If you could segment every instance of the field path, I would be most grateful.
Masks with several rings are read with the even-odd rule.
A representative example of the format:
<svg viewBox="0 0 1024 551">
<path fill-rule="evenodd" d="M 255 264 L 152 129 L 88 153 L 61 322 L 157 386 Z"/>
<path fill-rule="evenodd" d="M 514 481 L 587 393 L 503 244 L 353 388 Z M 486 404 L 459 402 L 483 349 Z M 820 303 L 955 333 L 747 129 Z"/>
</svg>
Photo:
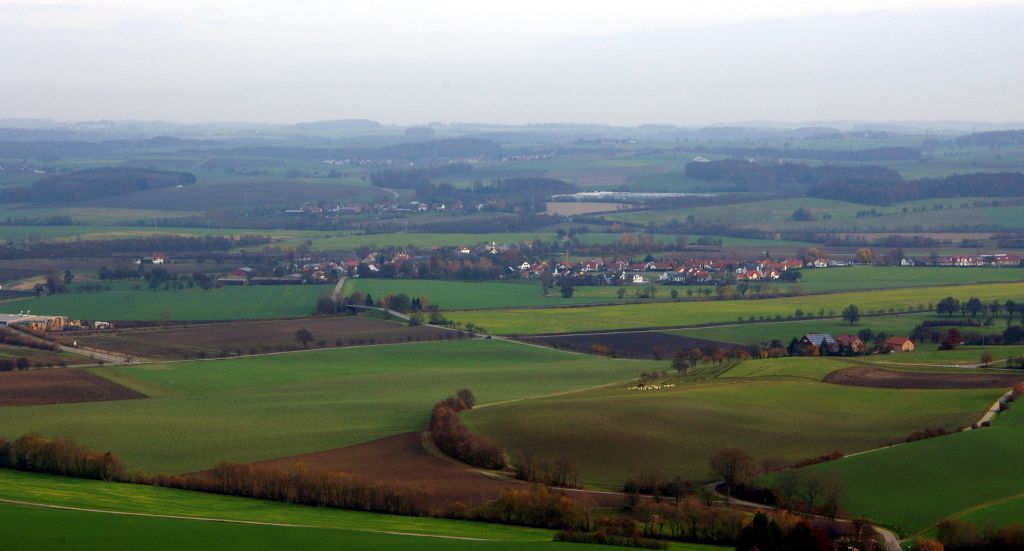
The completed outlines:
<svg viewBox="0 0 1024 551">
<path fill-rule="evenodd" d="M 332 292 L 331 297 L 332 301 L 337 302 L 340 298 L 342 290 L 347 278 L 345 277 L 341 277 L 335 286 Z"/>
<path fill-rule="evenodd" d="M 136 363 L 124 356 L 108 352 L 90 348 L 76 347 L 62 345 L 59 347 L 62 352 L 74 353 L 73 354 L 89 357 L 105 364 L 114 365 Z"/>
<path fill-rule="evenodd" d="M 126 516 L 207 522 L 244 525 L 321 529 L 329 530 L 333 528 L 322 526 L 255 521 L 208 517 L 173 515 L 87 508 L 24 501 L 0 498 L 0 503 L 29 507 Z M 341 529 L 358 532 L 455 540 L 480 541 L 497 541 L 480 538 L 409 532 L 363 529 L 346 527 Z"/>
</svg>

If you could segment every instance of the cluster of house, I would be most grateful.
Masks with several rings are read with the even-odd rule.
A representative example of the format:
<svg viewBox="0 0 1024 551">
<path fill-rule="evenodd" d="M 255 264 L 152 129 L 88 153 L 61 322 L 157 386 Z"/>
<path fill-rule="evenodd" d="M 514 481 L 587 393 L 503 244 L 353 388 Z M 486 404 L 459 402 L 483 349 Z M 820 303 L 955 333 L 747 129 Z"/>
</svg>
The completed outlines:
<svg viewBox="0 0 1024 551">
<path fill-rule="evenodd" d="M 938 266 L 955 267 L 1016 267 L 1022 265 L 1022 257 L 1015 255 L 1000 253 L 999 254 L 977 255 L 959 255 L 940 257 L 935 261 Z"/>
<path fill-rule="evenodd" d="M 848 350 L 855 354 L 865 353 L 868 349 L 867 345 L 859 336 L 846 334 L 836 336 L 826 333 L 810 333 L 804 335 L 799 342 L 803 345 L 813 348 L 817 353 L 836 354 Z M 893 336 L 886 339 L 884 345 L 890 352 L 912 352 L 915 346 L 913 340 L 907 337 Z"/>
<path fill-rule="evenodd" d="M 671 284 L 698 284 L 711 282 L 716 274 L 733 273 L 737 281 L 747 281 L 778 280 L 786 270 L 804 268 L 805 264 L 802 260 L 796 258 L 779 261 L 765 259 L 749 261 L 696 259 L 673 260 L 667 259 L 636 262 L 620 259 L 609 261 L 594 259 L 584 262 L 532 263 L 525 261 L 517 266 L 509 267 L 509 271 L 518 272 L 521 278 L 535 278 L 548 271 L 558 277 L 581 275 L 587 276 L 600 275 L 606 279 L 608 284 L 624 283 L 645 284 L 650 280 L 642 274 L 660 271 L 656 281 Z"/>
<path fill-rule="evenodd" d="M 283 214 L 296 215 L 310 215 L 333 214 L 337 215 L 350 214 L 360 214 L 367 208 L 364 204 L 353 204 L 343 205 L 339 203 L 335 203 L 328 205 L 321 205 L 310 202 L 306 202 L 301 208 L 295 209 L 285 209 Z"/>
<path fill-rule="evenodd" d="M 16 314 L 0 314 L 0 327 L 18 327 L 36 331 L 56 332 L 70 330 L 77 330 L 89 327 L 96 329 L 109 329 L 113 327 L 109 322 L 101 321 L 94 321 L 90 323 L 70 319 L 64 316 L 33 315 L 29 312 L 20 312 Z"/>
</svg>

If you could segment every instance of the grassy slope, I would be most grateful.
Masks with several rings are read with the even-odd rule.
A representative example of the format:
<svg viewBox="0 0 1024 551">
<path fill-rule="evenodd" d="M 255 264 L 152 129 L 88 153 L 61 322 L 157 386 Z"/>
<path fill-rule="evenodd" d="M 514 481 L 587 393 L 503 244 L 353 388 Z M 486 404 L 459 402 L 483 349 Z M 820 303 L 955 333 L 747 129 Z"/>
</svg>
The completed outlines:
<svg viewBox="0 0 1024 551">
<path fill-rule="evenodd" d="M 209 468 L 218 460 L 258 460 L 341 447 L 420 428 L 426 423 L 431 405 L 462 387 L 471 388 L 482 403 L 560 392 L 628 379 L 653 368 L 654 362 L 601 359 L 499 341 L 482 340 L 323 350 L 247 358 L 99 368 L 94 371 L 157 397 L 141 400 L 8 408 L 0 408 L 0 426 L 7 437 L 35 430 L 48 435 L 72 435 L 85 444 L 122 454 L 129 467 L 151 471 L 180 472 Z"/>
<path fill-rule="evenodd" d="M 450 313 L 448 317 L 460 322 L 470 321 L 497 334 L 516 334 L 549 333 L 630 328 L 697 325 L 712 322 L 730 322 L 755 316 L 793 315 L 796 309 L 816 313 L 821 309 L 839 312 L 849 304 L 857 304 L 863 312 L 883 309 L 914 308 L 936 302 L 949 295 L 966 298 L 974 296 L 986 300 L 1024 299 L 1024 284 L 1018 283 L 902 289 L 867 292 L 856 292 L 756 300 L 687 302 L 640 305 L 602 306 L 586 308 L 559 308 L 524 310 L 490 310 Z"/>
<path fill-rule="evenodd" d="M 160 320 L 166 311 L 172 320 L 224 320 L 306 316 L 311 314 L 318 298 L 329 293 L 332 287 L 316 285 L 272 286 L 228 286 L 210 290 L 150 291 L 143 286 L 141 290 L 121 289 L 92 293 L 71 293 L 0 302 L 0 310 L 7 311 L 29 310 L 36 314 L 64 315 L 73 319 L 102 320 Z"/>
<path fill-rule="evenodd" d="M 708 459 L 722 447 L 738 446 L 759 459 L 779 458 L 794 461 L 838 450 L 848 453 L 874 447 L 929 426 L 955 427 L 975 421 L 1000 392 L 996 390 L 895 390 L 837 386 L 818 382 L 827 372 L 849 365 L 840 361 L 820 359 L 783 359 L 742 363 L 717 380 L 680 384 L 674 388 L 643 392 L 627 390 L 626 385 L 547 399 L 521 401 L 473 410 L 464 415 L 468 425 L 506 446 L 518 457 L 530 453 L 552 460 L 563 454 L 576 462 L 587 481 L 611 487 L 644 470 L 696 480 L 709 478 Z"/>
<path fill-rule="evenodd" d="M 551 531 L 477 523 L 406 517 L 292 505 L 164 488 L 113 483 L 9 471 L 0 471 L 0 498 L 61 506 L 177 516 L 215 518 L 242 521 L 294 524 L 332 530 L 343 530 L 336 537 L 341 538 L 370 536 L 370 531 L 395 531 L 527 542 L 540 542 L 550 539 Z M 187 531 L 202 530 L 207 523 L 180 521 L 176 524 Z M 298 537 L 313 536 L 317 540 L 315 532 L 304 529 L 295 529 Z M 272 537 L 273 531 L 255 530 L 242 530 L 238 535 L 265 533 Z M 91 514 L 92 521 L 100 521 L 106 518 Z M 423 538 L 418 541 L 429 544 L 433 539 Z M 12 530 L 12 535 L 22 532 Z"/>
<path fill-rule="evenodd" d="M 171 516 L 214 518 L 236 521 L 293 524 L 303 527 L 282 527 L 208 522 L 196 520 L 114 515 L 108 513 L 47 509 L 6 504 L 0 504 L 0 513 L 6 522 L 0 523 L 0 537 L 6 549 L 40 549 L 72 546 L 77 549 L 145 548 L 150 549 L 271 549 L 294 548 L 317 549 L 360 548 L 415 550 L 428 549 L 527 549 L 554 547 L 561 549 L 598 549 L 594 546 L 569 546 L 550 542 L 553 531 L 484 523 L 386 515 L 294 505 L 162 488 L 102 482 L 0 470 L 0 498 L 59 506 Z M 672 548 L 681 551 L 711 551 L 724 548 L 691 544 L 673 544 Z M 450 538 L 479 538 L 489 541 L 468 541 Z"/>
<path fill-rule="evenodd" d="M 1024 440 L 1020 437 L 1024 426 L 1024 408 L 1019 404 L 997 418 L 992 427 L 903 445 L 814 467 L 841 476 L 847 483 L 848 491 L 847 508 L 854 513 L 864 515 L 885 525 L 899 527 L 911 534 L 926 530 L 944 518 L 981 505 L 1024 493 L 1024 480 L 1020 475 L 1020 457 L 1024 456 Z M 1021 499 L 970 512 L 969 518 L 976 521 L 1005 519 L 1013 512 L 1022 510 Z"/>
</svg>

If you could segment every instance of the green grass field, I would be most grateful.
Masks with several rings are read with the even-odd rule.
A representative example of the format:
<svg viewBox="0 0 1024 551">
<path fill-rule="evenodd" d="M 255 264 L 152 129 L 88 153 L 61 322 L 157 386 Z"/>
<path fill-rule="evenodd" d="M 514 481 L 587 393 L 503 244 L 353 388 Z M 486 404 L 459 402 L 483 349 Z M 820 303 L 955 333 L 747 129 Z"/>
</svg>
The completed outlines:
<svg viewBox="0 0 1024 551">
<path fill-rule="evenodd" d="M 786 359 L 743 362 L 715 379 L 697 382 L 682 381 L 673 388 L 650 391 L 627 390 L 626 385 L 475 409 L 463 415 L 469 426 L 505 446 L 518 458 L 530 454 L 549 460 L 572 459 L 587 482 L 611 488 L 644 471 L 696 481 L 710 480 L 709 458 L 723 447 L 740 447 L 759 460 L 778 459 L 793 462 L 838 450 L 847 453 L 870 449 L 927 427 L 943 426 L 951 428 L 974 422 L 1002 391 L 998 390 L 893 390 L 834 385 L 819 382 L 829 371 L 850 365 L 834 359 Z"/>
<path fill-rule="evenodd" d="M 949 295 L 962 298 L 978 297 L 984 301 L 1013 299 L 1019 301 L 1024 297 L 1024 283 L 1002 283 L 996 284 L 901 289 L 867 292 L 856 292 L 768 299 L 724 301 L 706 301 L 613 306 L 600 306 L 584 308 L 512 309 L 451 312 L 448 317 L 459 322 L 471 322 L 496 334 L 535 334 L 651 327 L 680 327 L 718 322 L 722 323 L 735 322 L 739 317 L 745 320 L 752 316 L 793 316 L 796 308 L 817 315 L 821 310 L 839 312 L 849 304 L 855 304 L 864 312 L 918 308 L 936 302 Z"/>
<path fill-rule="evenodd" d="M 604 359 L 493 340 L 478 340 L 322 350 L 233 359 L 166 363 L 143 366 L 109 366 L 92 371 L 153 396 L 149 399 L 8 408 L 0 408 L 2 435 L 12 437 L 34 430 L 50 436 L 71 435 L 88 446 L 120 453 L 130 468 L 154 472 L 185 472 L 206 469 L 220 460 L 248 461 L 274 458 L 341 447 L 423 428 L 432 405 L 461 388 L 471 388 L 482 403 L 562 392 L 630 379 L 659 365 L 652 362 Z"/>
<path fill-rule="evenodd" d="M 675 334 L 696 338 L 741 344 L 756 344 L 778 339 L 786 346 L 793 337 L 798 338 L 807 333 L 826 332 L 834 335 L 855 334 L 867 327 L 876 333 L 882 332 L 892 335 L 909 335 L 914 327 L 926 320 L 946 320 L 928 312 L 917 313 L 868 316 L 864 316 L 854 325 L 837 318 L 762 322 L 691 328 L 669 331 Z M 1004 319 L 1000 318 L 991 327 L 962 327 L 961 331 L 982 333 L 989 335 L 1002 333 L 1006 328 Z M 918 343 L 919 347 L 917 351 L 930 350 L 936 346 L 929 343 Z M 960 321 L 959 315 L 951 320 L 954 324 Z M 939 326 L 936 330 L 945 331 L 947 327 Z"/>
<path fill-rule="evenodd" d="M 557 286 L 551 289 L 549 296 L 543 296 L 540 282 L 536 280 L 517 282 L 470 282 L 439 280 L 405 280 L 359 279 L 345 286 L 346 293 L 361 291 L 368 293 L 375 299 L 382 298 L 388 294 L 405 293 L 411 297 L 428 296 L 430 303 L 446 310 L 545 306 L 554 307 L 579 304 L 630 302 L 638 300 L 632 296 L 636 288 L 627 287 L 625 298 L 619 299 L 616 294 L 618 286 L 577 286 L 572 297 L 567 299 L 562 297 Z M 659 286 L 657 298 L 669 298 L 671 289 Z"/>
<path fill-rule="evenodd" d="M 5 549 L 20 550 L 67 548 L 94 550 L 139 548 L 154 549 L 308 549 L 384 549 L 403 550 L 492 549 L 496 550 L 559 549 L 598 550 L 602 546 L 552 543 L 554 531 L 475 522 L 387 515 L 295 505 L 163 488 L 85 480 L 0 470 L 0 499 L 40 504 L 35 506 L 0 503 L 0 537 Z M 726 548 L 704 545 L 674 543 L 670 548 L 679 551 L 718 551 Z M 56 507 L 87 509 L 91 511 L 60 509 Z"/>
<path fill-rule="evenodd" d="M 1024 493 L 1024 480 L 1019 475 L 1020 457 L 1024 456 L 1024 440 L 1020 437 L 1024 426 L 1024 409 L 1018 404 L 995 419 L 992 427 L 920 441 L 812 467 L 838 475 L 846 481 L 848 490 L 847 509 L 855 514 L 863 515 L 886 526 L 897 527 L 910 534 L 926 531 L 944 518 L 960 514 L 976 522 L 1003 522 L 1022 510 L 1020 494 Z"/>
<path fill-rule="evenodd" d="M 821 269 L 802 269 L 802 279 L 793 285 L 806 292 L 836 291 L 846 291 L 862 289 L 881 289 L 924 286 L 1008 282 L 1024 282 L 1024 269 L 1014 268 L 995 269 L 991 268 L 906 267 L 886 266 L 853 266 Z M 783 287 L 787 284 L 776 284 Z"/>
<path fill-rule="evenodd" d="M 27 310 L 37 314 L 63 315 L 73 319 L 98 320 L 162 320 L 165 316 L 174 321 L 193 320 L 229 320 L 308 316 L 313 312 L 317 299 L 330 293 L 333 287 L 328 285 L 254 286 L 227 286 L 206 291 L 198 289 L 174 291 L 149 291 L 142 282 L 138 291 L 121 285 L 114 290 L 91 293 L 69 293 L 0 302 L 0 310 L 7 312 Z"/>
<path fill-rule="evenodd" d="M 5 504 L 0 505 L 5 522 L 0 523 L 0 533 L 6 549 L 34 549 L 71 546 L 77 549 L 105 549 L 138 547 L 169 549 L 191 548 L 210 549 L 277 549 L 308 545 L 316 549 L 383 547 L 390 549 L 435 549 L 460 548 L 473 549 L 475 544 L 500 549 L 516 549 L 544 545 L 552 539 L 553 531 L 479 523 L 386 515 L 294 505 L 163 488 L 86 480 L 0 470 L 0 498 L 48 505 L 142 514 L 296 525 L 291 527 L 236 524 L 195 520 L 113 515 L 108 513 L 46 509 Z M 446 537 L 491 539 L 487 542 L 444 539 Z M 422 536 L 390 534 L 384 532 L 403 532 Z"/>
<path fill-rule="evenodd" d="M 367 234 L 342 234 L 312 238 L 312 249 L 317 251 L 328 250 L 355 250 L 362 246 L 379 247 L 391 246 L 404 247 L 411 245 L 415 247 L 450 246 L 465 246 L 472 247 L 478 244 L 495 242 L 501 244 L 531 241 L 536 238 L 551 241 L 558 237 L 552 232 L 539 231 L 534 232 L 481 234 L 439 233 L 403 233 Z M 277 244 L 287 248 L 290 244 L 297 245 L 302 242 L 297 240 L 293 242 L 282 241 Z"/>
</svg>

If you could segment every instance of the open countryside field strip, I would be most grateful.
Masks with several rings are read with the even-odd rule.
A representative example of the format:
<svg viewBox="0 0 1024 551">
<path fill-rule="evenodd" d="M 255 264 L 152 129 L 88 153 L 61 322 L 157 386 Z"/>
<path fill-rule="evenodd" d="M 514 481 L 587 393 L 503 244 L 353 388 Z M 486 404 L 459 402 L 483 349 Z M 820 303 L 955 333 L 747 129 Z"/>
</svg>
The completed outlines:
<svg viewBox="0 0 1024 551">
<path fill-rule="evenodd" d="M 944 518 L 981 505 L 1024 493 L 1024 480 L 1019 475 L 1020 459 L 1024 454 L 1024 440 L 1020 437 L 1024 426 L 1024 408 L 1018 403 L 995 419 L 992 427 L 929 439 L 820 465 L 810 468 L 836 474 L 846 481 L 848 492 L 846 507 L 851 513 L 865 516 L 886 526 L 902 528 L 908 535 L 927 530 Z M 1020 500 L 971 512 L 974 521 L 998 520 L 1010 512 L 1020 510 Z"/>
<path fill-rule="evenodd" d="M 854 325 L 837 318 L 763 322 L 689 328 L 669 331 L 671 333 L 695 338 L 742 344 L 756 344 L 777 339 L 785 346 L 793 336 L 798 338 L 807 333 L 856 334 L 867 327 L 877 334 L 881 332 L 891 335 L 909 335 L 913 328 L 926 320 L 938 320 L 949 321 L 951 326 L 956 326 L 962 319 L 958 316 L 950 320 L 944 316 L 940 317 L 933 313 L 922 313 L 864 316 Z M 1002 314 L 990 327 L 961 327 L 961 331 L 983 333 L 987 335 L 1001 334 L 1006 327 Z M 917 343 L 919 352 L 922 346 L 926 348 L 936 346 L 929 343 Z M 946 331 L 946 326 L 937 326 L 937 330 Z"/>
<path fill-rule="evenodd" d="M 880 289 L 924 286 L 1008 282 L 1024 282 L 1024 269 L 1016 268 L 992 268 L 972 267 L 958 268 L 936 267 L 860 266 L 819 269 L 803 269 L 800 281 L 792 285 L 804 291 L 845 291 L 861 289 Z"/>
<path fill-rule="evenodd" d="M 446 310 L 535 306 L 549 306 L 554 307 L 577 304 L 620 302 L 633 300 L 628 292 L 625 299 L 619 299 L 616 294 L 618 288 L 613 286 L 577 286 L 571 298 L 562 298 L 557 285 L 551 289 L 548 296 L 543 296 L 541 284 L 538 280 L 519 282 L 469 282 L 438 280 L 409 280 L 357 279 L 352 285 L 346 284 L 346 293 L 357 291 L 368 293 L 376 300 L 383 298 L 389 293 L 393 294 L 404 293 L 412 297 L 428 296 L 430 303 Z M 668 297 L 669 289 L 659 289 L 661 295 Z"/>
<path fill-rule="evenodd" d="M 950 295 L 963 299 L 977 297 L 985 301 L 1012 299 L 1018 301 L 1024 299 L 1024 282 L 993 284 L 901 289 L 869 292 L 856 292 L 756 300 L 702 301 L 577 308 L 520 309 L 449 312 L 449 318 L 462 323 L 471 322 L 496 334 L 535 334 L 651 327 L 665 327 L 734 322 L 738 319 L 748 320 L 752 316 L 792 316 L 797 308 L 817 315 L 819 311 L 838 313 L 849 304 L 855 304 L 864 312 L 889 309 L 927 307 Z"/>
<path fill-rule="evenodd" d="M 551 539 L 553 531 L 481 523 L 388 515 L 296 505 L 165 488 L 52 476 L 2 470 L 0 474 L 0 499 L 4 499 L 69 507 L 172 516 L 211 518 L 248 522 L 291 524 L 346 532 L 337 533 L 335 545 L 341 545 L 360 534 L 390 531 L 430 535 L 485 539 L 498 541 L 540 543 Z M 201 529 L 202 523 L 178 520 L 174 524 L 181 530 Z M 106 517 L 89 512 L 92 522 L 106 522 Z M 417 538 L 418 543 L 427 544 L 434 538 Z M 260 533 L 259 527 L 250 527 L 254 535 Z M 0 530 L 16 525 L 4 522 Z M 360 543 L 357 537 L 349 542 L 353 544 Z M 399 536 L 390 536 L 399 541 L 405 539 Z M 61 511 L 53 513 L 62 515 L 71 512 Z M 300 538 L 303 529 L 296 529 Z M 389 536 L 381 535 L 385 541 Z"/>
<path fill-rule="evenodd" d="M 501 244 L 531 241 L 536 238 L 551 241 L 557 238 L 556 234 L 546 231 L 532 232 L 481 234 L 459 233 L 403 233 L 367 234 L 353 234 L 312 238 L 312 249 L 316 251 L 331 250 L 354 250 L 363 246 L 392 247 L 405 247 L 411 245 L 415 247 L 450 246 L 473 246 L 477 244 L 494 242 Z M 288 240 L 277 243 L 285 248 L 289 245 Z M 293 242 L 300 245 L 305 240 Z"/>
<path fill-rule="evenodd" d="M 629 379 L 663 365 L 652 362 L 603 359 L 494 340 L 477 340 L 324 350 L 224 360 L 180 362 L 142 366 L 109 366 L 91 371 L 156 397 L 139 400 L 9 408 L 0 408 L 0 424 L 4 436 L 13 437 L 33 430 L 49 436 L 70 435 L 86 445 L 119 453 L 130 468 L 154 472 L 188 472 L 208 468 L 220 460 L 248 461 L 268 459 L 347 446 L 403 432 L 421 430 L 428 418 L 431 406 L 460 388 L 471 388 L 481 403 L 493 402 L 570 391 Z"/>
<path fill-rule="evenodd" d="M 759 460 L 778 459 L 793 462 L 838 450 L 847 453 L 874 448 L 924 428 L 941 426 L 951 428 L 971 423 L 1003 392 L 998 389 L 966 390 L 899 390 L 842 386 L 819 382 L 828 372 L 849 366 L 845 362 L 820 358 L 749 361 L 734 367 L 737 374 L 703 382 L 683 383 L 671 388 L 641 392 L 627 389 L 626 385 L 475 409 L 463 415 L 473 429 L 507 447 L 516 458 L 532 454 L 545 460 L 571 459 L 585 481 L 610 488 L 620 485 L 625 479 L 645 471 L 697 481 L 710 480 L 709 459 L 723 447 L 739 447 Z"/>
<path fill-rule="evenodd" d="M 175 321 L 192 320 L 226 320 L 308 316 L 313 312 L 317 299 L 330 293 L 333 287 L 328 285 L 228 286 L 208 290 L 192 289 L 173 291 L 150 291 L 143 286 L 138 290 L 123 288 L 93 293 L 67 293 L 0 302 L 0 311 L 15 312 L 26 310 L 36 314 L 61 315 L 74 319 L 97 320 L 161 320 L 165 318 Z"/>
</svg>

